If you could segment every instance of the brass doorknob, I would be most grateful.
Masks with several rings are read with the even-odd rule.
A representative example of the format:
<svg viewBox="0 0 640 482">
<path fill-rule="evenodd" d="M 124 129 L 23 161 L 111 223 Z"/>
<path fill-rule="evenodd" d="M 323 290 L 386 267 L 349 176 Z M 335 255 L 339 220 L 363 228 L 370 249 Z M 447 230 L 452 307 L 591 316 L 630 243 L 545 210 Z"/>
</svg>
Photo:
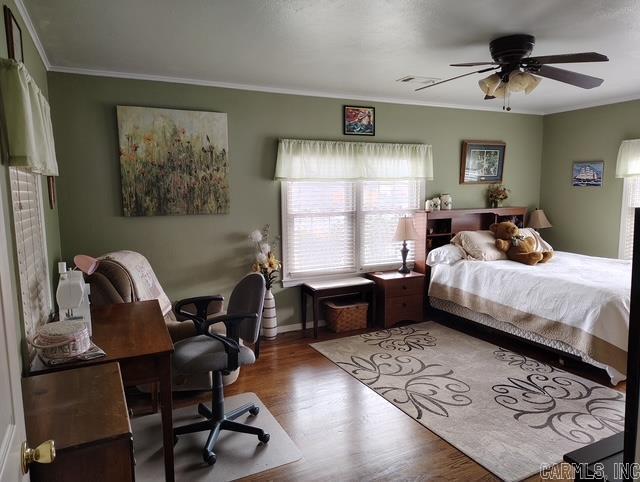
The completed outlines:
<svg viewBox="0 0 640 482">
<path fill-rule="evenodd" d="M 29 448 L 26 441 L 22 443 L 21 450 L 21 465 L 22 473 L 24 474 L 28 473 L 29 467 L 31 463 L 36 463 L 47 464 L 53 462 L 56 456 L 55 443 L 53 440 L 49 440 L 40 444 L 34 449 Z"/>
</svg>

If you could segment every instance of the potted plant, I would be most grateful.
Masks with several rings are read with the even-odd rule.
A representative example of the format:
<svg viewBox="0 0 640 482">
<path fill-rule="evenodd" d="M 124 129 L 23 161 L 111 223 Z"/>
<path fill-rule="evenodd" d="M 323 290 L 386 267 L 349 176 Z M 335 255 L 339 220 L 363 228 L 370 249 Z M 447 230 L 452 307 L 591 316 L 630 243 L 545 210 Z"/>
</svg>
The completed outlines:
<svg viewBox="0 0 640 482">
<path fill-rule="evenodd" d="M 504 200 L 508 199 L 510 190 L 501 184 L 493 184 L 488 187 L 487 196 L 489 204 L 489 207 L 494 208 L 501 207 Z"/>
<path fill-rule="evenodd" d="M 274 282 L 276 281 L 282 265 L 274 253 L 279 240 L 275 237 L 272 244 L 269 243 L 270 233 L 270 225 L 268 224 L 261 230 L 255 230 L 250 233 L 249 238 L 256 248 L 255 257 L 255 261 L 252 266 L 252 271 L 261 273 L 265 280 L 266 290 L 262 317 L 261 334 L 264 339 L 271 340 L 275 339 L 277 334 L 277 316 L 276 312 L 275 299 L 271 290 Z"/>
</svg>

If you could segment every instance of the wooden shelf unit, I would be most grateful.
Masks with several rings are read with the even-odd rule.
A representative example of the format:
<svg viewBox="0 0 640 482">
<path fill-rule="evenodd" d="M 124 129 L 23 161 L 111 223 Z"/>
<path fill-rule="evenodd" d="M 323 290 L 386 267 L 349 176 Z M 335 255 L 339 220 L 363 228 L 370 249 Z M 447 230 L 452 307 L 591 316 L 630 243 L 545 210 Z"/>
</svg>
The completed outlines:
<svg viewBox="0 0 640 482">
<path fill-rule="evenodd" d="M 420 273 L 427 274 L 429 269 L 426 263 L 426 258 L 430 250 L 434 249 L 449 243 L 456 233 L 463 231 L 487 230 L 491 224 L 496 222 L 511 221 L 520 227 L 524 227 L 525 218 L 527 213 L 527 207 L 504 207 L 500 208 L 457 209 L 433 211 L 420 211 L 413 214 L 414 226 L 418 234 L 418 238 L 415 242 L 416 258 L 414 270 Z"/>
</svg>

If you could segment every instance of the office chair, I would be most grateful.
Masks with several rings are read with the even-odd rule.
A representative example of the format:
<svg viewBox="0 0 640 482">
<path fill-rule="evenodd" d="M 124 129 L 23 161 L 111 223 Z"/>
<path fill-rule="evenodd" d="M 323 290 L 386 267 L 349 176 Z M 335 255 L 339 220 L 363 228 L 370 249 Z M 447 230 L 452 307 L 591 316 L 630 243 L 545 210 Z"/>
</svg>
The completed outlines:
<svg viewBox="0 0 640 482">
<path fill-rule="evenodd" d="M 251 273 L 243 278 L 232 291 L 227 308 L 226 314 L 207 319 L 206 309 L 212 297 L 191 298 L 178 302 L 175 307 L 177 313 L 193 321 L 199 335 L 174 343 L 173 368 L 176 373 L 213 373 L 211 410 L 202 403 L 198 405 L 198 413 L 207 420 L 175 428 L 173 441 L 177 443 L 179 435 L 208 430 L 209 434 L 203 452 L 203 460 L 211 466 L 216 462 L 216 456 L 213 450 L 221 431 L 225 430 L 257 435 L 260 442 L 268 443 L 270 435 L 259 428 L 236 422 L 235 419 L 247 413 L 256 416 L 260 408 L 254 404 L 247 404 L 228 413 L 224 411 L 223 375 L 237 369 L 239 366 L 253 364 L 256 359 L 254 352 L 247 346 L 240 344 L 240 339 L 254 345 L 259 336 L 265 291 L 265 281 L 260 273 Z M 212 323 L 223 322 L 228 330 L 226 336 L 208 331 Z M 197 314 L 182 310 L 185 305 L 196 305 Z"/>
</svg>

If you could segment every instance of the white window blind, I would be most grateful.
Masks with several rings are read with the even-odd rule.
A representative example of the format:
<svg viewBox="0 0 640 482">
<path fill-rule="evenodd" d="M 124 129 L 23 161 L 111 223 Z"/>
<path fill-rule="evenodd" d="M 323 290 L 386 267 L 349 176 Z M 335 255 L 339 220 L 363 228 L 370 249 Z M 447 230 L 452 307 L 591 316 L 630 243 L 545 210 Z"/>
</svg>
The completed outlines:
<svg viewBox="0 0 640 482">
<path fill-rule="evenodd" d="M 634 209 L 640 206 L 640 177 L 628 177 L 624 179 L 620 234 L 619 249 L 619 258 L 624 259 L 632 259 L 634 228 Z"/>
<path fill-rule="evenodd" d="M 400 243 L 391 241 L 396 229 L 399 218 L 420 208 L 423 180 L 396 180 L 354 181 L 283 181 L 283 263 L 285 280 L 308 278 L 326 274 L 353 273 L 398 265 L 401 261 Z M 407 242 L 410 249 L 409 262 L 414 260 L 414 242 Z"/>
<path fill-rule="evenodd" d="M 329 182 L 317 182 L 302 181 L 287 183 L 284 220 L 285 228 L 285 277 L 293 277 L 303 273 L 312 275 L 330 272 L 347 272 L 355 270 L 355 226 L 356 204 L 354 183 L 341 181 Z"/>
<path fill-rule="evenodd" d="M 396 180 L 392 181 L 361 181 L 361 213 L 359 217 L 361 222 L 360 231 L 362 240 L 360 253 L 361 257 L 361 266 L 363 270 L 374 267 L 381 267 L 394 264 L 401 260 L 400 251 L 402 243 L 391 241 L 396 230 L 399 218 L 405 215 L 409 215 L 420 207 L 420 190 L 421 182 L 414 180 Z M 413 262 L 415 258 L 414 241 L 408 241 L 407 246 L 410 250 L 407 260 Z"/>
<path fill-rule="evenodd" d="M 40 325 L 47 321 L 51 311 L 51 303 L 50 288 L 42 207 L 42 197 L 39 175 L 14 167 L 9 167 L 14 220 L 16 245 L 22 306 L 26 335 L 30 337 Z"/>
</svg>

